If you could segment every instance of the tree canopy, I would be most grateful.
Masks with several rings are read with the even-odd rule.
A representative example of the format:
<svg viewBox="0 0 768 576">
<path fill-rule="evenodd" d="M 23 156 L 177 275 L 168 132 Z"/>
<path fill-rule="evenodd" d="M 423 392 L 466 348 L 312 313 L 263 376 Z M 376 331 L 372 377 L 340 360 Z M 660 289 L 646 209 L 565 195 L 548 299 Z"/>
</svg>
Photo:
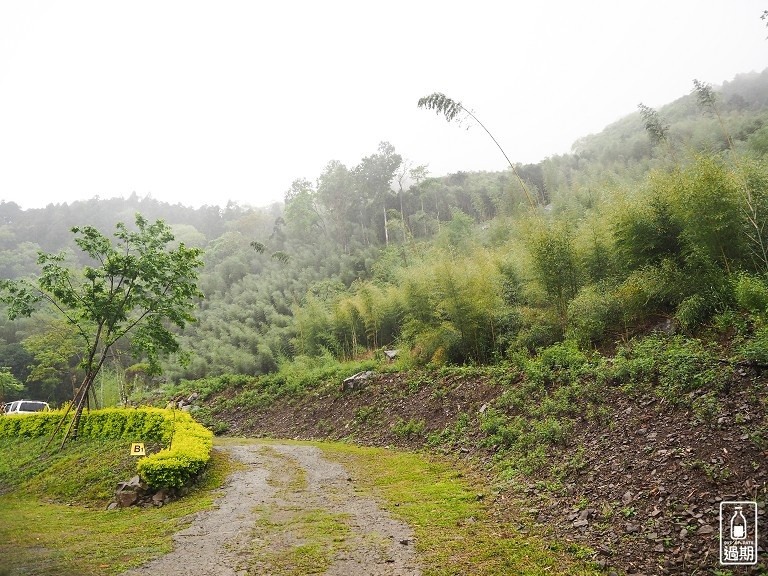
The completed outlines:
<svg viewBox="0 0 768 576">
<path fill-rule="evenodd" d="M 31 315 L 42 301 L 52 306 L 76 332 L 82 352 L 81 368 L 85 371 L 83 379 L 72 399 L 76 410 L 72 431 L 76 435 L 79 418 L 97 374 L 104 364 L 112 347 L 131 332 L 131 346 L 136 355 L 144 355 L 149 363 L 149 372 L 160 372 L 160 354 L 179 352 L 178 340 L 167 324 L 181 328 L 195 319 L 193 313 L 197 299 L 203 297 L 196 284 L 202 249 L 188 248 L 182 243 L 174 248 L 170 246 L 174 238 L 169 226 L 160 220 L 150 223 L 138 213 L 135 217 L 135 228 L 130 229 L 123 223 L 117 223 L 113 241 L 92 226 L 74 227 L 75 243 L 91 262 L 77 271 L 71 270 L 65 251 L 54 254 L 40 252 L 37 261 L 41 271 L 37 280 L 3 280 L 1 300 L 7 305 L 9 319 Z"/>
</svg>

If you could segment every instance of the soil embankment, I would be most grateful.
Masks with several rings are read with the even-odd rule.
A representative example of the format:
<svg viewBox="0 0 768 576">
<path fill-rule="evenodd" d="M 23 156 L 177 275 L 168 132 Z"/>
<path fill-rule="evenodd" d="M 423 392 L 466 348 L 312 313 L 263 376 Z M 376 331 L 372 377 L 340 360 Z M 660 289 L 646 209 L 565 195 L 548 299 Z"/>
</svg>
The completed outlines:
<svg viewBox="0 0 768 576">
<path fill-rule="evenodd" d="M 570 543 L 601 566 L 631 575 L 701 574 L 719 570 L 719 502 L 733 500 L 757 500 L 759 504 L 759 526 L 765 526 L 764 498 L 768 488 L 768 423 L 764 376 L 745 372 L 704 414 L 689 405 L 671 405 L 653 394 L 629 396 L 616 386 L 601 390 L 602 416 L 574 415 L 568 437 L 547 447 L 544 464 L 536 474 L 517 477 L 497 494 L 496 514 L 516 527 L 547 533 L 554 541 Z M 324 440 L 348 439 L 364 445 L 423 449 L 427 444 L 469 465 L 489 470 L 491 484 L 504 485 L 495 475 L 500 455 L 487 442 L 477 424 L 486 408 L 498 400 L 501 390 L 491 379 L 479 377 L 434 379 L 422 387 L 412 386 L 413 375 L 382 374 L 373 376 L 362 389 L 346 392 L 332 391 L 278 403 L 266 410 L 223 412 L 216 414 L 235 435 Z M 444 441 L 441 433 L 454 429 L 462 418 L 471 423 L 459 439 Z M 768 549 L 768 530 L 759 530 L 760 562 Z M 519 518 L 519 506 L 510 508 L 510 501 L 523 502 L 531 516 Z M 738 567 L 739 574 L 762 573 L 759 567 Z"/>
</svg>

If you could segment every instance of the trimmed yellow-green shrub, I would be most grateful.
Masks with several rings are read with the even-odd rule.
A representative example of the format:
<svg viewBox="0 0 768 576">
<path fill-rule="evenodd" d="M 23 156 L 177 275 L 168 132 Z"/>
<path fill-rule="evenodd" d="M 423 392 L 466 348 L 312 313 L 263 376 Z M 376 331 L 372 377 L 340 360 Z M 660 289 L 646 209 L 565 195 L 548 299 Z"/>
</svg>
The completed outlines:
<svg viewBox="0 0 768 576">
<path fill-rule="evenodd" d="M 51 412 L 44 412 L 28 415 L 12 415 L 0 416 L 0 438 L 7 437 L 37 437 L 52 434 L 59 422 L 63 414 L 62 412 L 53 411 Z"/>
<path fill-rule="evenodd" d="M 212 432 L 196 422 L 185 412 L 176 412 L 173 437 L 168 448 L 139 460 L 137 467 L 140 475 L 151 487 L 181 487 L 199 473 L 205 466 L 209 460 L 212 447 Z"/>
<path fill-rule="evenodd" d="M 137 467 L 140 476 L 152 487 L 181 487 L 204 469 L 209 459 L 212 447 L 212 432 L 196 422 L 187 412 L 154 408 L 128 409 L 110 408 L 83 412 L 78 434 L 82 437 L 113 439 L 121 438 L 131 442 L 156 442 L 166 447 L 161 450 L 138 460 Z M 60 410 L 42 413 L 19 415 L 8 415 L 0 417 L 0 437 L 36 437 L 52 435 L 65 413 Z M 59 435 L 69 426 L 72 416 L 70 412 L 61 427 Z"/>
<path fill-rule="evenodd" d="M 89 437 L 112 439 L 123 438 L 141 441 L 153 441 L 167 444 L 170 440 L 173 424 L 167 411 L 159 409 L 130 409 L 109 408 L 83 413 L 79 434 Z"/>
</svg>

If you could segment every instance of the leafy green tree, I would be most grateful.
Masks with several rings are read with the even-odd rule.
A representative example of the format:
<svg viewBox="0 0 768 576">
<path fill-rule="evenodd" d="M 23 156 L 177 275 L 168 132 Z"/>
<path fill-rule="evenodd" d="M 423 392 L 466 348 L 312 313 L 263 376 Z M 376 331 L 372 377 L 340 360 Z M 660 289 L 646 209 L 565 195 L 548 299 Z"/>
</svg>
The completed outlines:
<svg viewBox="0 0 768 576">
<path fill-rule="evenodd" d="M 654 190 L 651 194 L 644 196 L 637 202 L 627 204 L 619 212 L 613 225 L 613 235 L 620 267 L 626 271 L 634 270 L 649 264 L 656 265 L 666 258 L 680 259 L 683 247 L 680 236 L 684 227 L 673 211 L 668 194 L 661 194 Z"/>
<path fill-rule="evenodd" d="M 116 224 L 115 243 L 92 226 L 71 228 L 77 245 L 92 261 L 77 274 L 63 265 L 64 255 L 41 253 L 37 256 L 42 274 L 34 281 L 3 281 L 1 298 L 8 306 L 9 318 L 31 315 L 40 301 L 50 303 L 77 331 L 82 345 L 84 377 L 73 398 L 75 415 L 63 438 L 76 437 L 83 408 L 96 377 L 114 345 L 130 334 L 133 352 L 145 355 L 153 373 L 160 372 L 160 354 L 178 352 L 179 347 L 175 334 L 167 327 L 168 322 L 180 328 L 195 320 L 192 313 L 197 299 L 203 297 L 196 284 L 202 250 L 181 245 L 174 249 L 168 248 L 174 238 L 168 225 L 160 220 L 150 224 L 141 214 L 135 214 L 135 231 L 120 223 Z"/>
<path fill-rule="evenodd" d="M 578 278 L 579 270 L 578 263 L 570 234 L 567 228 L 564 224 L 557 222 L 551 225 L 534 229 L 529 236 L 528 241 L 534 276 L 544 290 L 550 301 L 554 304 L 564 329 L 567 322 L 567 309 L 569 301 L 575 296 L 578 290 Z"/>
<path fill-rule="evenodd" d="M 660 116 L 656 110 L 641 103 L 638 106 L 646 131 L 654 144 L 664 144 L 672 156 L 672 160 L 676 163 L 677 161 L 675 153 L 670 141 L 669 136 L 670 125 L 662 120 Z"/>
<path fill-rule="evenodd" d="M 27 337 L 23 342 L 25 349 L 34 356 L 34 362 L 31 366 L 31 371 L 27 378 L 27 384 L 31 391 L 35 387 L 39 387 L 38 391 L 41 397 L 49 401 L 62 402 L 71 397 L 73 389 L 77 386 L 79 367 L 84 350 L 76 327 L 60 318 L 45 323 L 40 331 Z"/>
<path fill-rule="evenodd" d="M 24 388 L 23 384 L 17 380 L 8 367 L 0 367 L 0 405 L 4 402 L 8 396 L 21 392 Z"/>
<path fill-rule="evenodd" d="M 708 156 L 697 157 L 691 166 L 672 176 L 671 195 L 674 211 L 682 225 L 681 237 L 689 253 L 698 250 L 727 271 L 731 271 L 734 263 L 739 264 L 743 262 L 747 250 L 743 222 L 744 213 L 739 186 L 738 171 L 729 168 L 719 158 Z M 666 188 L 665 183 L 661 181 L 660 185 Z"/>
<path fill-rule="evenodd" d="M 668 141 L 669 124 L 662 121 L 657 111 L 641 103 L 638 106 L 641 116 L 643 120 L 646 131 L 651 139 L 657 144 Z"/>
<path fill-rule="evenodd" d="M 361 217 L 365 220 L 362 224 L 375 226 L 379 214 L 383 214 L 383 233 L 385 244 L 389 243 L 388 227 L 386 206 L 387 200 L 393 193 L 391 185 L 402 162 L 402 156 L 396 153 L 394 146 L 387 142 L 381 142 L 376 153 L 364 158 L 353 171 L 356 190 L 360 196 L 364 213 Z"/>
<path fill-rule="evenodd" d="M 719 108 L 717 95 L 710 84 L 694 79 L 694 91 L 699 105 L 702 109 L 711 113 L 716 117 L 724 135 L 729 149 L 733 150 L 734 146 L 733 140 L 731 135 L 727 128 Z"/>
<path fill-rule="evenodd" d="M 9 368 L 10 372 L 21 382 L 25 382 L 31 370 L 30 367 L 34 362 L 34 357 L 25 349 L 21 343 L 11 343 L 7 344 L 0 344 L 0 357 L 4 366 Z"/>
<path fill-rule="evenodd" d="M 292 184 L 290 189 L 285 196 L 285 206 L 284 217 L 288 230 L 293 236 L 304 239 L 306 241 L 311 241 L 317 237 L 318 232 L 325 234 L 325 227 L 322 217 L 318 211 L 315 198 L 316 194 L 310 182 L 305 179 L 297 179 Z"/>
<path fill-rule="evenodd" d="M 323 207 L 323 213 L 327 218 L 330 230 L 337 243 L 343 247 L 344 252 L 350 252 L 351 225 L 358 220 L 361 209 L 360 199 L 354 196 L 354 178 L 352 173 L 345 165 L 338 161 L 331 161 L 318 178 L 317 195 L 318 203 Z"/>
</svg>

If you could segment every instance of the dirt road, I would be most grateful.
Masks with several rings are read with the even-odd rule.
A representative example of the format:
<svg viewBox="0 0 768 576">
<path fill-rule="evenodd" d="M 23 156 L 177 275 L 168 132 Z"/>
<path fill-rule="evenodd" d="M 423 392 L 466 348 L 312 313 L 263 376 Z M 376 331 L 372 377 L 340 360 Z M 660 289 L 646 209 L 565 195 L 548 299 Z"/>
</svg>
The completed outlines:
<svg viewBox="0 0 768 576">
<path fill-rule="evenodd" d="M 394 520 L 373 501 L 356 493 L 354 481 L 343 466 L 325 459 L 318 447 L 289 444 L 272 443 L 222 446 L 214 449 L 223 450 L 244 466 L 230 477 L 213 509 L 196 514 L 190 526 L 176 534 L 174 551 L 145 565 L 127 572 L 123 576 L 158 574 L 169 576 L 228 576 L 298 574 L 416 576 L 421 574 L 415 554 L 413 536 L 408 526 Z"/>
</svg>

